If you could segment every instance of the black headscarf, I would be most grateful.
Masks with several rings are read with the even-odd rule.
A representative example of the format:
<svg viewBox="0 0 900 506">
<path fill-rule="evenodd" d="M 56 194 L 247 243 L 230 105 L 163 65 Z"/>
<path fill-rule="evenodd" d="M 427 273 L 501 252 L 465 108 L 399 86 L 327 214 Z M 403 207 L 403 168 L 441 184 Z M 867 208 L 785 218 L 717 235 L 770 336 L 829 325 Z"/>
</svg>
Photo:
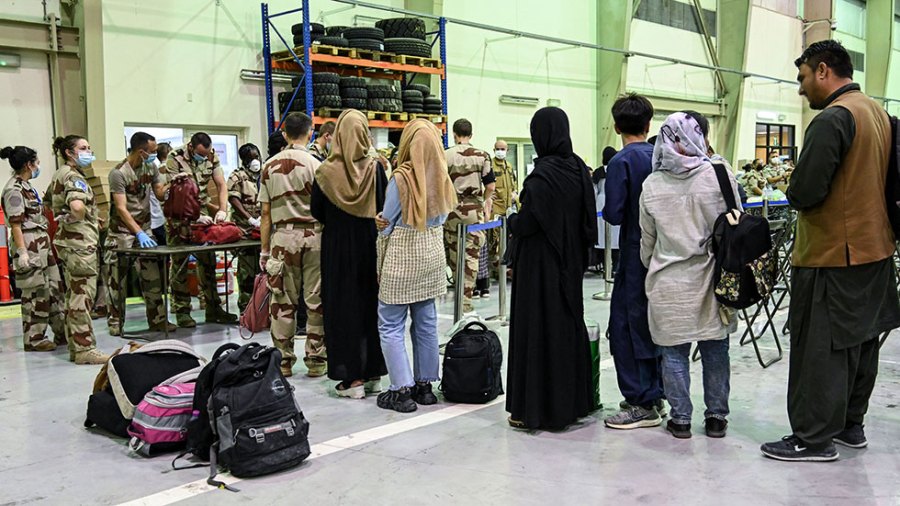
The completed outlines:
<svg viewBox="0 0 900 506">
<path fill-rule="evenodd" d="M 533 117 L 530 128 L 533 143 L 539 156 L 535 162 L 535 168 L 524 182 L 523 205 L 529 206 L 560 260 L 564 278 L 582 274 L 588 265 L 588 251 L 597 238 L 597 226 L 595 197 L 589 169 L 580 157 L 573 152 L 568 119 L 564 111 L 554 107 L 540 109 Z M 578 244 L 583 245 L 580 265 L 570 265 L 571 251 L 566 251 L 567 234 L 579 233 Z M 582 202 L 580 217 L 564 216 L 559 210 L 558 201 L 579 197 Z M 566 293 L 570 309 L 581 306 L 578 292 Z M 565 225 L 577 219 L 578 226 L 573 230 Z"/>
</svg>

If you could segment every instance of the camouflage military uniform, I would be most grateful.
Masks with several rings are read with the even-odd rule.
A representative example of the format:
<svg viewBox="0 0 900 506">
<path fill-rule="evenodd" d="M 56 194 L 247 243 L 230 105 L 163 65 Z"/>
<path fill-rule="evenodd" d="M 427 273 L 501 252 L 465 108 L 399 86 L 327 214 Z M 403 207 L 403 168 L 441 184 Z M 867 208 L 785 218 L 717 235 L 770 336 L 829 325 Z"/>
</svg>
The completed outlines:
<svg viewBox="0 0 900 506">
<path fill-rule="evenodd" d="M 113 195 L 124 194 L 126 199 L 126 208 L 140 228 L 151 237 L 149 193 L 153 191 L 153 185 L 162 184 L 162 178 L 157 167 L 143 165 L 135 169 L 125 160 L 114 168 L 109 175 L 110 197 L 111 206 L 109 226 L 104 246 L 102 271 L 103 277 L 106 281 L 108 297 L 108 327 L 111 335 L 122 335 L 122 326 L 120 310 L 120 297 L 124 297 L 122 291 L 127 283 L 128 272 L 118 261 L 117 249 L 130 248 L 136 244 L 136 238 L 120 216 L 115 207 Z M 137 264 L 146 311 L 147 320 L 153 330 L 161 327 L 165 320 L 162 295 L 162 282 L 158 261 L 139 259 Z"/>
<path fill-rule="evenodd" d="M 54 341 L 58 344 L 66 344 L 63 307 L 58 289 L 61 276 L 54 256 L 51 251 L 50 239 L 47 232 L 48 224 L 39 195 L 29 182 L 15 176 L 9 180 L 2 193 L 2 208 L 8 223 L 20 225 L 27 254 L 27 263 L 23 262 L 14 240 L 10 244 L 16 278 L 16 285 L 21 291 L 21 308 L 24 344 L 27 351 L 45 339 L 46 328 L 49 322 L 54 334 Z"/>
<path fill-rule="evenodd" d="M 754 188 L 763 191 L 766 184 L 766 180 L 762 172 L 751 170 L 744 175 L 743 182 L 744 188 L 748 198 L 760 197 L 762 193 L 757 194 L 754 190 Z"/>
<path fill-rule="evenodd" d="M 324 162 L 327 158 L 328 155 L 323 148 L 321 148 L 317 142 L 310 143 L 310 145 L 308 150 L 310 154 L 320 162 Z"/>
<path fill-rule="evenodd" d="M 199 188 L 200 211 L 201 215 L 209 216 L 210 197 L 207 190 L 215 173 L 223 175 L 218 156 L 213 152 L 213 160 L 197 163 L 184 149 L 170 154 L 166 162 L 165 176 L 170 179 L 179 173 L 186 173 L 193 177 Z M 186 255 L 173 255 L 170 271 L 170 280 L 172 300 L 171 308 L 178 318 L 190 314 L 191 304 L 187 280 Z M 197 263 L 197 275 L 200 288 L 207 305 L 207 313 L 220 304 L 215 277 L 216 260 L 213 252 L 194 253 Z M 173 247 L 191 245 L 191 222 L 166 220 L 167 246 Z"/>
<path fill-rule="evenodd" d="M 54 173 L 50 188 L 52 210 L 60 225 L 53 241 L 63 268 L 64 277 L 67 289 L 65 297 L 66 323 L 66 330 L 70 353 L 70 360 L 75 360 L 74 353 L 88 351 L 95 348 L 95 340 L 90 313 L 95 300 L 98 272 L 98 261 L 97 252 L 99 240 L 98 213 L 93 192 L 80 169 L 64 165 Z M 70 203 L 76 200 L 82 201 L 85 207 L 85 214 L 83 220 L 75 220 L 71 215 Z"/>
<path fill-rule="evenodd" d="M 315 171 L 320 164 L 304 147 L 295 145 L 288 148 L 267 161 L 262 171 L 259 203 L 269 203 L 274 232 L 271 239 L 271 256 L 266 265 L 269 287 L 272 294 L 270 300 L 271 332 L 274 344 L 283 353 L 283 367 L 292 367 L 296 360 L 294 346 L 296 308 L 302 299 L 307 309 L 307 335 L 304 362 L 312 375 L 324 375 L 327 362 L 324 335 L 324 324 L 320 293 L 320 249 L 321 227 L 312 216 L 310 210 L 311 192 L 315 177 Z"/>
<path fill-rule="evenodd" d="M 227 181 L 228 198 L 237 198 L 241 203 L 244 209 L 254 218 L 258 218 L 260 214 L 259 206 L 257 202 L 259 173 L 256 174 L 245 168 L 238 168 L 231 175 Z M 255 277 L 259 272 L 259 252 L 254 249 L 245 249 L 238 253 L 237 259 L 238 263 L 237 273 L 238 285 L 240 293 L 238 303 L 241 312 L 246 307 L 252 295 Z M 241 228 L 246 237 L 254 228 L 246 218 L 234 209 L 232 209 L 232 221 Z"/>
<path fill-rule="evenodd" d="M 513 203 L 513 194 L 518 191 L 517 176 L 507 160 L 501 160 L 494 157 L 493 162 L 492 169 L 496 178 L 496 186 L 492 197 L 493 203 L 493 213 L 495 217 L 506 215 L 507 210 Z M 489 239 L 490 251 L 489 256 L 491 267 L 495 271 L 499 269 L 500 255 L 500 250 L 501 228 L 494 228 L 489 231 Z"/>
<path fill-rule="evenodd" d="M 456 209 L 451 211 L 445 224 L 445 235 L 449 264 L 456 280 L 458 245 L 457 227 L 461 224 L 471 225 L 484 222 L 483 186 L 493 181 L 491 158 L 488 154 L 467 144 L 460 144 L 446 150 L 445 155 L 451 180 L 456 188 L 459 203 Z M 479 265 L 480 249 L 485 237 L 484 231 L 466 234 L 463 297 L 463 312 L 469 312 L 474 309 L 471 301 Z"/>
</svg>

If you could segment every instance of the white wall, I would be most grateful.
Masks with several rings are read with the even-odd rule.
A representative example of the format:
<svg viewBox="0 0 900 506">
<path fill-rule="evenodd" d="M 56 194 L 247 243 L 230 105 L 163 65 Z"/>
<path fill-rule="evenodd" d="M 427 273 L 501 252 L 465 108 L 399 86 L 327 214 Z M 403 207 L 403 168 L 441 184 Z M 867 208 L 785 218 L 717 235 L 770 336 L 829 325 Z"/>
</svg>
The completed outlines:
<svg viewBox="0 0 900 506">
<path fill-rule="evenodd" d="M 43 21 L 44 17 L 44 7 L 41 0 L 5 0 L 0 3 L 0 17 L 37 22 Z M 47 0 L 46 8 L 48 13 L 53 12 L 60 15 L 60 0 Z"/>
<path fill-rule="evenodd" d="M 801 22 L 794 17 L 753 5 L 751 10 L 750 31 L 745 68 L 748 72 L 769 75 L 791 81 L 796 81 L 797 70 L 792 61 L 801 53 Z M 803 98 L 798 95 L 798 86 L 753 78 L 748 78 L 745 83 L 743 100 L 739 123 L 736 161 L 755 158 L 755 126 L 757 121 L 769 123 L 774 121 L 757 120 L 757 113 L 762 110 L 785 115 L 785 120 L 773 123 L 795 125 L 796 145 L 802 147 L 803 124 L 802 120 Z"/>
</svg>

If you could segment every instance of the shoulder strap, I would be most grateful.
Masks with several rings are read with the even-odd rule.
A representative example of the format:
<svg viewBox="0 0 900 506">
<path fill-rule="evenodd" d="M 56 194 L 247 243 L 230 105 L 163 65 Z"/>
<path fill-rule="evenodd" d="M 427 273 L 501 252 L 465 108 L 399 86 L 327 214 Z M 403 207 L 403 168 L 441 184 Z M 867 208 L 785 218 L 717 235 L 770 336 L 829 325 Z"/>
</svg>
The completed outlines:
<svg viewBox="0 0 900 506">
<path fill-rule="evenodd" d="M 731 212 L 733 210 L 738 208 L 733 190 L 732 189 L 727 174 L 727 168 L 722 164 L 715 163 L 713 166 L 720 189 L 721 192 L 725 200 L 727 207 L 727 212 Z"/>
<path fill-rule="evenodd" d="M 179 352 L 193 356 L 203 363 L 205 363 L 206 359 L 195 351 L 192 346 L 185 342 L 173 339 L 157 341 L 145 345 L 132 353 L 174 352 Z"/>
<path fill-rule="evenodd" d="M 196 381 L 198 377 L 204 366 L 198 366 L 194 368 L 175 375 L 164 381 L 159 385 L 168 385 L 178 383 L 191 383 Z"/>
</svg>

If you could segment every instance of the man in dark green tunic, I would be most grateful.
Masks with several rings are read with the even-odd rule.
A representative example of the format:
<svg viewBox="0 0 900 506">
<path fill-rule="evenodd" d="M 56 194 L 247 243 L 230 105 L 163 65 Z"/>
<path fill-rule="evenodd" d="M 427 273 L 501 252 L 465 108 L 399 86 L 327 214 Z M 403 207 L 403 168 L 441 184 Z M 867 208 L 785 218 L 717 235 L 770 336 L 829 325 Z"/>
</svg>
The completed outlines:
<svg viewBox="0 0 900 506">
<path fill-rule="evenodd" d="M 853 449 L 867 446 L 862 424 L 878 371 L 879 333 L 900 326 L 900 305 L 892 256 L 896 247 L 887 214 L 884 194 L 891 142 L 891 129 L 887 113 L 852 81 L 853 70 L 848 52 L 836 41 L 827 40 L 811 44 L 796 61 L 801 95 L 806 96 L 812 108 L 823 111 L 808 126 L 800 159 L 793 174 L 787 196 L 798 217 L 793 262 L 790 320 L 791 346 L 788 391 L 788 412 L 793 434 L 778 441 L 761 445 L 763 454 L 773 459 L 793 461 L 833 461 L 839 457 L 834 442 Z"/>
</svg>

